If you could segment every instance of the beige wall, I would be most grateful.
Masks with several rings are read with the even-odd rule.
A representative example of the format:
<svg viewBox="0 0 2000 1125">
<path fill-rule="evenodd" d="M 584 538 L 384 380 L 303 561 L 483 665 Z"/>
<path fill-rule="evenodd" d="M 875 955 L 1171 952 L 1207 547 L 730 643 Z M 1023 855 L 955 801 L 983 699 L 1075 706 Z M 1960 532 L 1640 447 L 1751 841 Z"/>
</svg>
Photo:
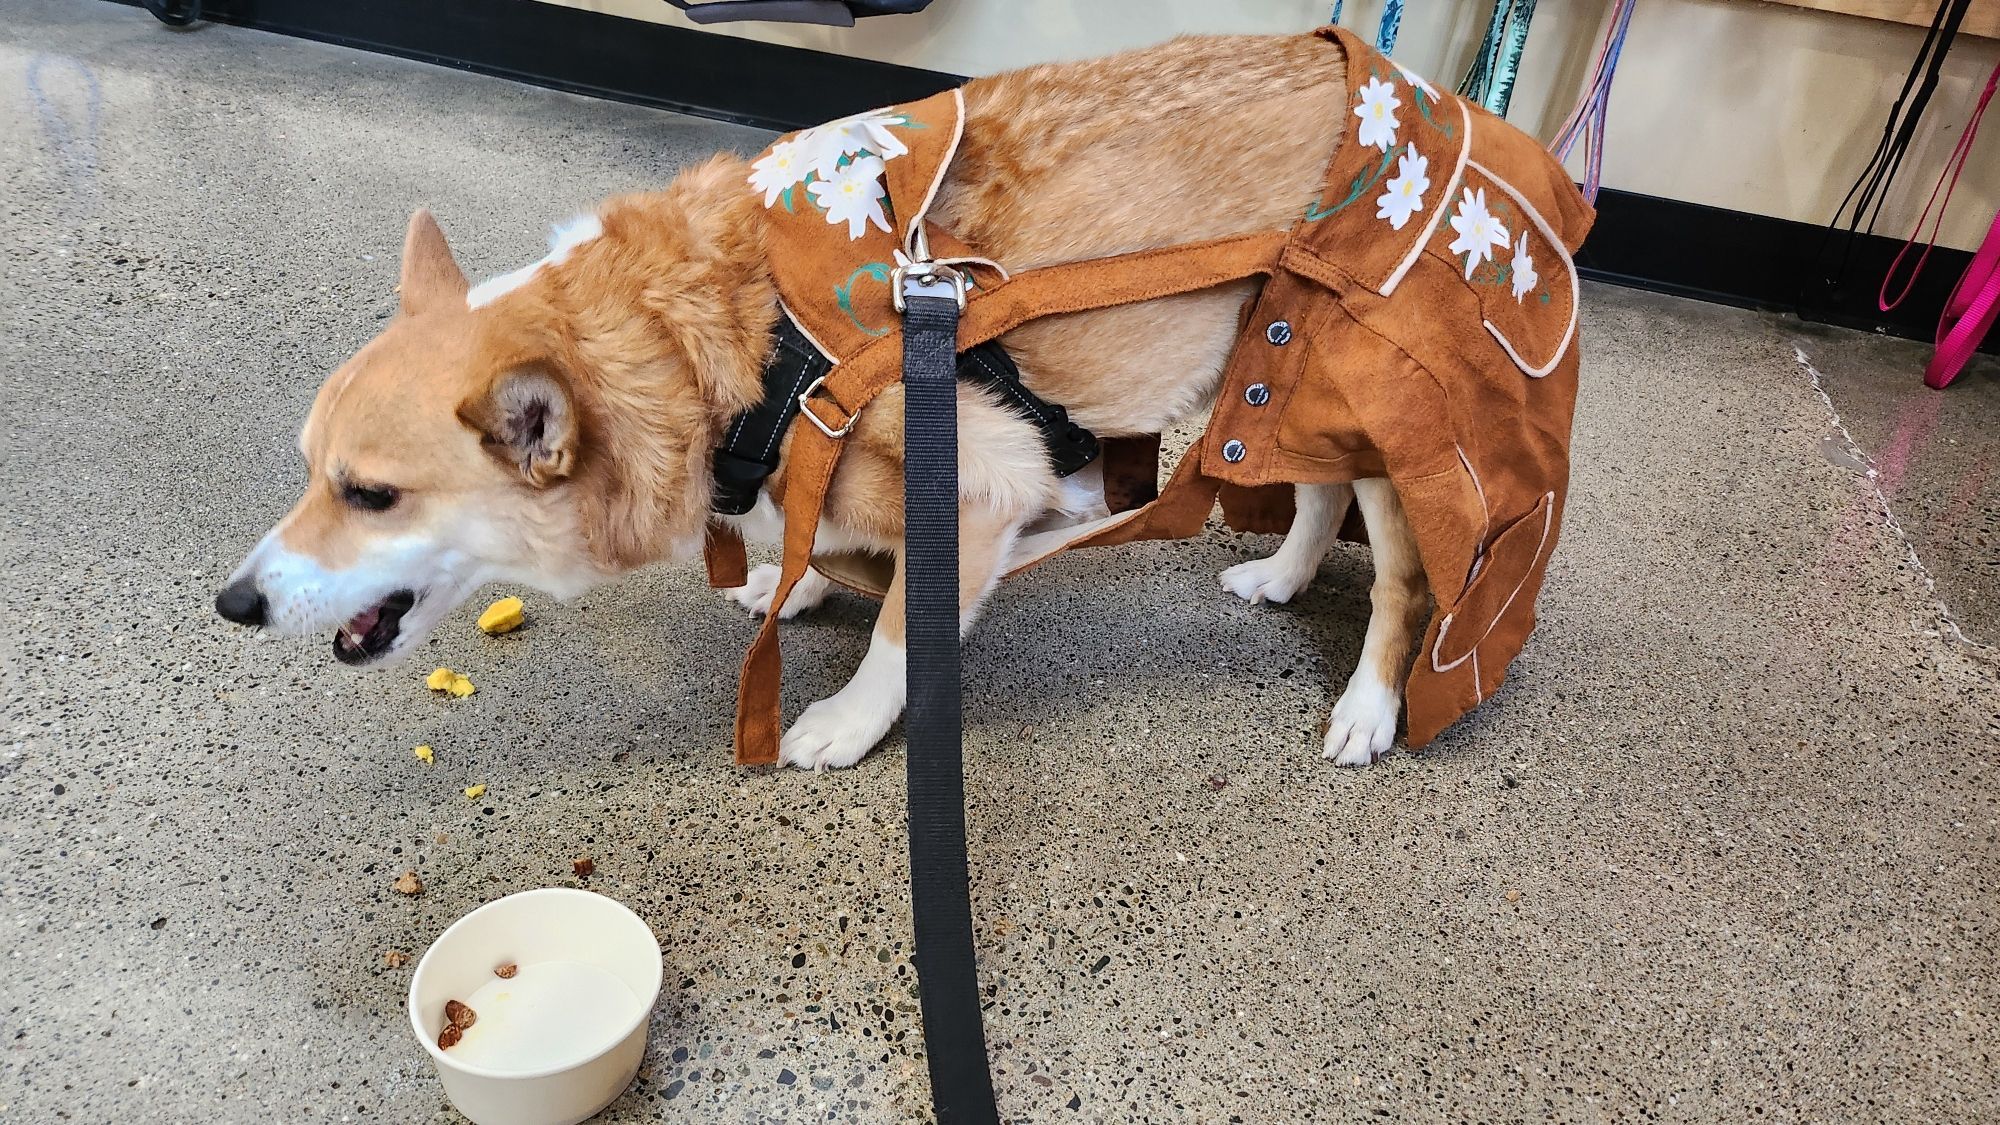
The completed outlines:
<svg viewBox="0 0 2000 1125">
<path fill-rule="evenodd" d="M 1604 175 L 1606 186 L 1815 223 L 1826 222 L 1879 138 L 1884 116 L 1923 37 L 1921 29 L 1746 0 L 1640 0 L 1614 87 Z M 1090 57 L 1191 32 L 1277 32 L 1307 29 L 1327 17 L 1329 0 L 940 0 L 925 14 L 865 20 L 853 30 L 761 24 L 722 25 L 726 33 L 958 73 L 983 74 L 1036 62 Z M 1608 15 L 1610 0 L 1543 0 L 1535 17 L 1510 118 L 1544 140 L 1551 136 L 1579 94 Z M 1906 235 L 2000 51 L 1996 41 L 1960 38 L 1877 231 Z M 1408 0 L 1397 59 L 1436 79 L 1452 83 L 1462 73 L 1484 30 L 1487 0 Z M 1964 248 L 1975 246 L 2000 203 L 2000 110 L 1975 149 L 1945 225 L 1944 242 Z M 659 0 L 549 0 L 619 15 L 686 25 L 679 13 Z M 1348 0 L 1347 25 L 1372 34 L 1381 0 Z"/>
</svg>

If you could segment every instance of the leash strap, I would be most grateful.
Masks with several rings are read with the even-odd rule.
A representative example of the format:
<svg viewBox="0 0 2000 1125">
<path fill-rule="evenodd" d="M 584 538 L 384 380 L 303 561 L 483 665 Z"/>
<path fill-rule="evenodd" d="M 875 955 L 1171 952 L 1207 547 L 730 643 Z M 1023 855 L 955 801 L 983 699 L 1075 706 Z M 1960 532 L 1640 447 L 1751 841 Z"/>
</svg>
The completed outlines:
<svg viewBox="0 0 2000 1125">
<path fill-rule="evenodd" d="M 1955 287 L 1940 319 L 1935 352 L 1925 372 L 1925 384 L 1935 389 L 1943 389 L 1953 381 L 2000 317 L 2000 214 L 1996 214 L 1993 222 L 1967 270 Z"/>
<path fill-rule="evenodd" d="M 1898 307 L 1907 299 L 1933 250 L 1952 196 L 1978 132 L 1982 118 L 2000 83 L 2000 65 L 1995 65 L 1951 155 L 1946 162 L 1909 238 L 1905 242 L 1886 271 L 1878 295 L 1878 309 L 1886 313 Z M 1923 236 L 1925 220 L 1930 220 L 1933 206 L 1939 207 L 1936 218 L 1931 221 L 1930 234 L 1900 291 L 1892 299 L 1889 290 L 1908 253 Z M 1940 190 L 1944 199 L 1939 201 Z"/>
<path fill-rule="evenodd" d="M 1535 0 L 1496 0 L 1479 53 L 1458 89 L 1460 94 L 1472 99 L 1494 114 L 1504 117 L 1510 103 L 1535 6 Z"/>
<path fill-rule="evenodd" d="M 956 343 L 962 291 L 916 274 L 921 264 L 900 280 L 903 314 L 905 544 L 903 558 L 908 696 L 906 761 L 911 893 L 916 971 L 934 1108 L 939 1125 L 997 1125 L 998 1115 L 986 1054 L 971 919 L 963 783 L 960 648 Z"/>
<path fill-rule="evenodd" d="M 1858 231 L 1865 227 L 1871 232 L 1889 193 L 1889 189 L 1936 86 L 1941 69 L 1971 0 L 1941 0 L 1924 40 L 1884 124 L 1881 141 L 1834 214 L 1823 235 L 1815 259 L 1821 268 L 1816 280 L 1821 292 L 1801 295 L 1801 311 L 1816 299 L 1824 308 L 1841 305 L 1841 290 Z M 1828 265 L 1828 249 L 1837 238 L 1841 241 L 1837 260 Z M 1843 215 L 1850 215 L 1842 231 Z"/>
</svg>

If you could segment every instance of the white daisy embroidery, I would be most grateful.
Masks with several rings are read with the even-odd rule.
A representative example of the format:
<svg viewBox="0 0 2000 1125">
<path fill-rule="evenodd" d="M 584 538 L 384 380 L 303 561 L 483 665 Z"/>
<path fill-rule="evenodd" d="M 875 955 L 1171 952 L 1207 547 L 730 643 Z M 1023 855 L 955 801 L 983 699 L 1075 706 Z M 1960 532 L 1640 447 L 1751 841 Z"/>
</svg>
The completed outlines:
<svg viewBox="0 0 2000 1125">
<path fill-rule="evenodd" d="M 1509 232 L 1488 210 L 1483 188 L 1465 187 L 1456 214 L 1448 221 L 1458 236 L 1447 246 L 1450 253 L 1467 255 L 1466 276 L 1468 281 L 1479 264 L 1492 258 L 1492 248 L 1507 246 L 1510 242 Z"/>
<path fill-rule="evenodd" d="M 890 131 L 890 126 L 907 124 L 907 120 L 902 114 L 890 111 L 876 110 L 827 123 L 805 131 L 797 139 L 808 154 L 811 169 L 822 179 L 833 179 L 842 157 L 865 151 L 886 161 L 907 153 L 908 147 Z"/>
<path fill-rule="evenodd" d="M 1527 293 L 1533 290 L 1540 279 L 1528 249 L 1528 235 L 1525 231 L 1521 236 L 1511 262 L 1512 276 L 1512 291 L 1518 303 L 1522 301 Z"/>
<path fill-rule="evenodd" d="M 1399 158 L 1397 174 L 1387 182 L 1385 191 L 1377 200 L 1377 217 L 1387 220 L 1393 229 L 1401 230 L 1415 212 L 1423 208 L 1422 196 L 1431 183 L 1427 175 L 1428 160 L 1412 148 Z"/>
<path fill-rule="evenodd" d="M 834 171 L 830 177 L 814 179 L 807 187 L 814 201 L 824 212 L 830 225 L 848 224 L 849 239 L 860 239 L 870 221 L 886 233 L 891 230 L 882 205 L 888 194 L 881 178 L 885 170 L 883 158 L 865 155 Z"/>
<path fill-rule="evenodd" d="M 1416 89 L 1421 91 L 1434 103 L 1441 101 L 1439 93 L 1434 87 L 1423 78 L 1407 68 L 1392 61 L 1392 65 L 1395 65 L 1405 80 Z"/>
<path fill-rule="evenodd" d="M 802 180 L 809 170 L 800 145 L 796 140 L 780 140 L 765 154 L 753 163 L 749 182 L 753 189 L 763 193 L 765 207 L 770 208 L 786 190 Z"/>
<path fill-rule="evenodd" d="M 1376 147 L 1386 153 L 1395 142 L 1398 123 L 1394 110 L 1403 103 L 1394 95 L 1394 86 L 1372 77 L 1359 92 L 1360 104 L 1352 111 L 1360 120 L 1358 138 L 1360 145 Z"/>
</svg>

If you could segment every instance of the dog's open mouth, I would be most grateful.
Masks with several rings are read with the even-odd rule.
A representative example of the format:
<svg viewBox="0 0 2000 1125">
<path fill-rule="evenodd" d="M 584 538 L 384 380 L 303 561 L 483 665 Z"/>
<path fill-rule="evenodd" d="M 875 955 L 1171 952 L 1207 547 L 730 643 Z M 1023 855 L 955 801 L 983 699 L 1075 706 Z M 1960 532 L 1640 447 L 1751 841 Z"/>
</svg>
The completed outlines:
<svg viewBox="0 0 2000 1125">
<path fill-rule="evenodd" d="M 387 652 L 399 636 L 401 619 L 415 604 L 417 595 L 411 590 L 401 590 L 390 595 L 379 603 L 352 618 L 335 633 L 333 645 L 336 659 L 351 665 L 363 664 Z"/>
</svg>

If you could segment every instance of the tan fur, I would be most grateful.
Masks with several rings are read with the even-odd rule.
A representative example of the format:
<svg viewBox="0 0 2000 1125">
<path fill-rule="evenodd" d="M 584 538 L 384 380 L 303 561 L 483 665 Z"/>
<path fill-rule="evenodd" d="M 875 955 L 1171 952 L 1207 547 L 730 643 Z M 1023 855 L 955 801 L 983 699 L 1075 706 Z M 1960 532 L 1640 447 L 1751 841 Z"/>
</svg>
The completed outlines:
<svg viewBox="0 0 2000 1125">
<path fill-rule="evenodd" d="M 370 537 L 421 530 L 426 519 L 483 519 L 553 567 L 608 575 L 690 551 L 708 517 L 710 457 L 725 425 L 760 396 L 759 376 L 779 310 L 764 262 L 763 212 L 740 158 L 718 155 L 657 192 L 614 198 L 597 212 L 604 232 L 484 307 L 467 309 L 465 280 L 429 215 L 414 218 L 405 248 L 402 315 L 326 383 L 301 436 L 314 484 L 282 527 L 287 546 L 337 569 Z M 1016 270 L 1289 225 L 1314 195 L 1341 130 L 1348 94 L 1337 47 L 1303 37 L 1190 38 L 1104 60 L 1032 68 L 968 84 L 965 138 L 931 216 L 975 250 Z M 1101 435 L 1152 433 L 1195 416 L 1210 400 L 1254 285 L 1241 283 L 1205 292 L 1033 322 L 1004 337 L 1031 388 Z M 1035 431 L 979 391 L 961 388 L 961 451 L 969 610 L 991 584 L 1013 530 L 1051 504 L 1056 489 Z M 863 410 L 827 499 L 826 522 L 851 539 L 894 551 L 901 545 L 901 395 L 894 388 Z M 1392 573 L 1377 579 L 1378 621 L 1405 634 L 1422 608 L 1421 576 L 1411 550 L 1386 556 Z M 345 479 L 395 486 L 407 499 L 392 512 L 358 514 L 338 496 Z M 885 603 L 882 629 L 901 639 L 900 577 Z M 1382 653 L 1407 659 L 1407 635 Z M 1391 522 L 1375 534 L 1408 543 Z"/>
</svg>

